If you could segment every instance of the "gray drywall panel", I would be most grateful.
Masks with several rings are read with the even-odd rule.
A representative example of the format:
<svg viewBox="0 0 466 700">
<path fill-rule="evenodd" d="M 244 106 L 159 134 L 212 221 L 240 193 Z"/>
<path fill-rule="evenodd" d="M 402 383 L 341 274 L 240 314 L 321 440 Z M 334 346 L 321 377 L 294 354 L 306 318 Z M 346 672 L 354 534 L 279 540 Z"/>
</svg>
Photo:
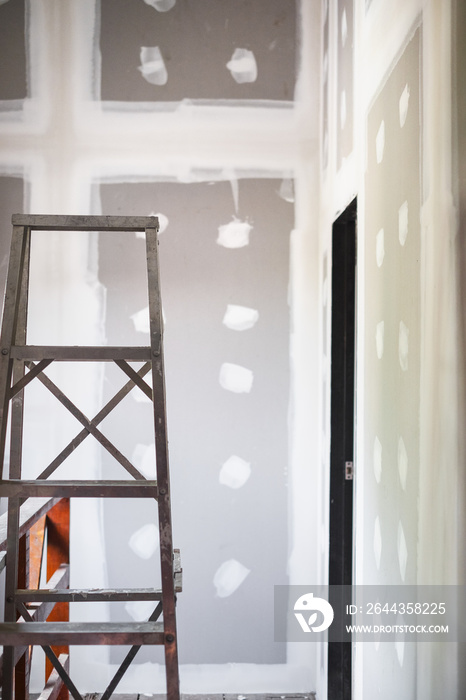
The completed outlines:
<svg viewBox="0 0 466 700">
<path fill-rule="evenodd" d="M 176 102 L 184 99 L 229 100 L 293 100 L 297 60 L 296 31 L 297 21 L 295 0 L 177 0 L 173 8 L 166 12 L 161 12 L 141 0 L 100 0 L 101 99 L 105 101 Z M 167 73 L 167 84 L 152 84 L 145 79 L 139 68 L 141 47 L 159 47 Z M 257 67 L 257 78 L 251 82 L 238 83 L 226 67 L 238 47 L 253 52 Z"/>
<path fill-rule="evenodd" d="M 289 236 L 293 227 L 294 207 L 279 196 L 280 180 L 243 179 L 238 181 L 238 207 L 236 211 L 230 182 L 183 184 L 177 183 L 103 184 L 99 187 L 103 214 L 161 213 L 169 219 L 166 229 L 160 233 L 160 255 L 164 317 L 168 420 L 175 545 L 181 548 L 185 587 L 177 602 L 181 663 L 284 663 L 285 646 L 273 643 L 273 584 L 287 582 L 288 519 L 287 490 L 289 375 L 289 312 L 287 298 L 289 270 Z M 136 330 L 131 317 L 145 305 L 144 240 L 101 235 L 99 247 L 99 280 L 107 289 L 106 335 L 108 343 L 145 344 L 145 334 Z M 127 545 L 131 536 L 154 519 L 154 504 L 125 504 L 125 513 L 117 501 L 104 504 L 107 552 L 110 582 L 126 585 L 150 585 L 157 567 L 157 553 L 144 560 Z M 150 406 L 130 399 L 131 425 L 122 415 L 105 426 L 105 433 L 131 458 L 135 443 L 148 444 L 151 424 Z M 234 560 L 251 572 L 233 593 L 222 598 L 213 580 L 221 566 Z M 238 393 L 221 387 L 219 377 L 223 363 L 233 363 L 253 372 L 251 392 Z M 219 228 L 235 218 L 252 226 L 248 245 L 229 249 L 217 243 Z M 250 464 L 252 474 L 239 489 L 219 483 L 221 467 L 233 454 Z M 257 309 L 258 321 L 249 329 L 237 331 L 222 323 L 228 304 Z M 119 369 L 107 368 L 105 392 L 115 388 Z M 104 457 L 104 471 L 109 474 L 110 462 Z M 144 650 L 138 661 L 153 658 Z"/>
<path fill-rule="evenodd" d="M 9 0 L 5 3 L 0 5 L 0 101 L 7 100 L 17 100 L 24 99 L 27 95 L 26 68 L 25 21 L 25 0 Z"/>
</svg>

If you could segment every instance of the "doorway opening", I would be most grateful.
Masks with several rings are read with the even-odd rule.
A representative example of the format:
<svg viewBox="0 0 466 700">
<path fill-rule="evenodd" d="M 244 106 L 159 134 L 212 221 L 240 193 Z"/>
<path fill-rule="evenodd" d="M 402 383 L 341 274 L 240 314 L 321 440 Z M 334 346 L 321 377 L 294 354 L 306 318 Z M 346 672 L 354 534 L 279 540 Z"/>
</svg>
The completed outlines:
<svg viewBox="0 0 466 700">
<path fill-rule="evenodd" d="M 334 223 L 332 231 L 332 273 L 331 356 L 331 430 L 330 453 L 329 564 L 329 586 L 352 585 L 353 553 L 353 526 L 354 408 L 355 348 L 355 306 L 357 203 L 355 199 Z M 352 672 L 351 642 L 340 643 L 330 642 L 328 646 L 328 700 L 351 700 Z"/>
</svg>

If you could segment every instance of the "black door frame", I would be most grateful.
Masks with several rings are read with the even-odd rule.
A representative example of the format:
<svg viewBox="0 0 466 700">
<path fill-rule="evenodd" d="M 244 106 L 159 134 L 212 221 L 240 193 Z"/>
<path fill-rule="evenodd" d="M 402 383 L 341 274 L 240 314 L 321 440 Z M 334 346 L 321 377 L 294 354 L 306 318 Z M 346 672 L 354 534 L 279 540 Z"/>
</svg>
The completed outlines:
<svg viewBox="0 0 466 700">
<path fill-rule="evenodd" d="M 357 203 L 355 199 L 332 225 L 332 301 L 331 324 L 331 407 L 329 539 L 329 585 L 352 585 L 353 555 L 353 475 L 354 453 L 354 399 L 355 377 L 355 311 Z M 341 643 L 329 642 L 328 647 L 328 700 L 352 700 L 352 651 L 350 642 Z"/>
</svg>

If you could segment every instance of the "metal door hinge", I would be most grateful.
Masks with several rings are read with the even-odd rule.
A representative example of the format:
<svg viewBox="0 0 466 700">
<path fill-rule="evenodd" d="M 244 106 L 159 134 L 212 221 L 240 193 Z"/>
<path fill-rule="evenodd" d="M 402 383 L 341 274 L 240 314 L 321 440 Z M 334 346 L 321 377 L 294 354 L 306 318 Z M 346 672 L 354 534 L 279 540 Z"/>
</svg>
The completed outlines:
<svg viewBox="0 0 466 700">
<path fill-rule="evenodd" d="M 346 462 L 345 463 L 345 480 L 352 480 L 353 478 L 353 463 L 352 461 L 348 461 Z"/>
</svg>

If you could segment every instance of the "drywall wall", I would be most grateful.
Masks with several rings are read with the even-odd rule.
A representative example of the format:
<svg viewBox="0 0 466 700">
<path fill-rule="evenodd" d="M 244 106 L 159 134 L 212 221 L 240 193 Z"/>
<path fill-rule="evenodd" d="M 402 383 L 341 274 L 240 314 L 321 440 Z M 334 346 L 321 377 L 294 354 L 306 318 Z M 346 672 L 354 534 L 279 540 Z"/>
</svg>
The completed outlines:
<svg viewBox="0 0 466 700">
<path fill-rule="evenodd" d="M 451 56 L 456 57 L 452 35 L 456 30 L 449 3 L 425 2 L 379 2 L 354 2 L 354 116 L 353 151 L 340 160 L 337 133 L 341 127 L 339 59 L 343 8 L 331 6 L 322 32 L 330 31 L 328 67 L 329 83 L 323 92 L 330 126 L 328 156 L 322 159 L 321 200 L 321 262 L 323 283 L 329 272 L 331 223 L 356 194 L 358 198 L 356 457 L 355 492 L 355 583 L 464 583 L 464 570 L 459 543 L 463 535 L 463 467 L 457 409 L 465 400 L 458 386 L 459 358 L 456 350 L 461 317 L 458 277 L 454 196 L 458 184 L 452 176 L 452 128 Z M 460 651 L 456 645 L 406 644 L 401 640 L 396 644 L 357 645 L 354 654 L 353 697 L 398 697 L 461 698 L 465 694 L 459 669 Z M 325 664 L 321 664 L 322 676 L 316 688 L 326 696 Z M 322 296 L 322 314 L 328 314 L 328 302 Z"/>
<path fill-rule="evenodd" d="M 53 0 L 10 0 L 0 5 L 28 18 L 20 23 L 27 66 L 27 90 L 12 69 L 7 74 L 19 89 L 17 98 L 5 93 L 0 116 L 0 163 L 7 175 L 23 173 L 29 185 L 23 210 L 38 213 L 82 213 L 112 210 L 117 195 L 130 206 L 148 207 L 142 214 L 165 212 L 163 198 L 171 201 L 161 239 L 170 273 L 167 283 L 167 336 L 175 363 L 170 370 L 174 394 L 201 377 L 183 361 L 186 354 L 175 338 L 184 328 L 203 363 L 202 347 L 212 354 L 202 370 L 210 391 L 201 397 L 213 425 L 201 427 L 212 450 L 205 465 L 204 449 L 194 433 L 196 410 L 184 415 L 182 403 L 172 400 L 175 427 L 187 422 L 191 426 L 178 441 L 172 436 L 174 459 L 187 476 L 175 483 L 181 513 L 198 514 L 195 537 L 188 537 L 189 523 L 180 524 L 187 602 L 180 595 L 179 630 L 186 640 L 181 675 L 183 692 L 298 692 L 313 687 L 313 655 L 306 645 L 275 644 L 272 640 L 272 584 L 312 579 L 320 540 L 313 537 L 316 512 L 309 504 L 313 486 L 311 465 L 318 465 L 316 312 L 315 237 L 316 184 L 313 167 L 318 123 L 315 98 L 319 16 L 318 3 L 303 6 L 307 37 L 301 42 L 300 7 L 293 1 L 272 3 L 261 0 L 237 5 L 212 2 L 161 4 L 137 2 L 123 4 Z M 40 341 L 106 343 L 115 331 L 119 304 L 116 270 L 105 260 L 109 245 L 96 235 L 63 237 L 35 235 L 30 340 Z M 126 532 L 116 504 L 81 503 L 72 507 L 72 585 L 97 587 L 126 572 L 114 558 L 119 536 L 140 576 L 155 575 L 151 513 L 136 513 Z M 68 416 L 31 385 L 26 461 L 32 477 L 39 471 L 37 444 L 44 466 L 76 430 Z M 113 379 L 92 367 L 75 369 L 71 380 L 60 370 L 52 376 L 88 414 L 96 414 Z M 73 649 L 72 676 L 83 692 L 105 688 L 119 654 L 113 649 Z M 122 692 L 164 692 L 163 668 L 143 656 L 118 689 Z M 144 305 L 137 292 L 141 268 L 134 264 L 130 307 L 124 309 L 125 328 L 133 340 L 144 334 Z M 64 476 L 85 463 L 89 479 L 105 473 L 109 466 L 90 442 L 59 475 Z M 192 542 L 211 532 L 207 511 L 215 518 L 213 549 L 201 551 L 202 568 Z M 200 512 L 191 493 L 199 486 L 190 469 L 205 470 L 211 487 L 199 496 Z M 213 263 L 218 264 L 217 284 L 229 282 L 223 299 L 207 292 L 206 278 L 214 275 Z M 110 612 L 104 605 L 87 612 L 74 605 L 71 616 L 108 619 Z M 149 468 L 145 437 L 128 454 Z M 197 621 L 206 614 L 212 635 L 198 643 Z M 258 621 L 243 643 L 245 614 Z M 191 37 L 188 56 L 183 40 L 174 54 L 176 36 Z M 306 58 L 306 73 L 297 75 L 300 50 Z M 190 270 L 197 294 L 185 291 Z M 35 667 L 35 688 L 42 684 L 41 668 Z M 122 29 L 123 16 L 128 41 L 114 38 Z M 152 33 L 162 28 L 158 54 Z M 203 256 L 197 259 L 196 239 L 203 241 Z M 193 266 L 183 254 L 184 246 L 192 250 Z M 125 620 L 141 611 L 119 610 Z M 0 48 L 11 61 L 8 40 Z M 199 13 L 194 33 L 191 8 Z M 224 410 L 215 415 L 215 396 Z"/>
<path fill-rule="evenodd" d="M 159 211 L 165 226 L 159 237 L 162 287 L 167 404 L 175 543 L 181 548 L 186 587 L 178 602 L 180 663 L 285 663 L 286 648 L 273 642 L 272 621 L 268 612 L 274 603 L 272 582 L 287 581 L 288 518 L 287 491 L 288 451 L 287 419 L 289 400 L 289 240 L 294 224 L 293 203 L 280 196 L 281 179 L 242 179 L 236 182 L 184 183 L 102 183 L 98 191 L 103 214 Z M 147 344 L 148 328 L 144 240 L 106 234 L 99 241 L 99 279 L 106 289 L 106 337 L 108 344 Z M 130 538 L 153 520 L 154 505 L 128 504 L 122 519 L 120 503 L 104 503 L 104 522 L 109 578 L 117 581 L 123 563 L 127 573 L 124 585 L 129 585 L 129 574 L 145 586 L 153 575 L 158 550 L 135 550 Z M 131 423 L 123 410 L 106 428 L 106 435 L 116 438 L 124 453 L 135 455 L 136 465 L 154 470 L 151 419 L 147 404 L 131 402 Z M 104 389 L 108 397 L 121 381 L 119 369 L 107 368 Z M 111 474 L 111 460 L 103 455 L 103 470 Z M 140 654 L 140 664 L 154 655 L 149 649 Z M 256 619 L 245 637 L 244 631 L 252 618 Z M 112 649 L 111 659 L 122 656 Z"/>
</svg>

